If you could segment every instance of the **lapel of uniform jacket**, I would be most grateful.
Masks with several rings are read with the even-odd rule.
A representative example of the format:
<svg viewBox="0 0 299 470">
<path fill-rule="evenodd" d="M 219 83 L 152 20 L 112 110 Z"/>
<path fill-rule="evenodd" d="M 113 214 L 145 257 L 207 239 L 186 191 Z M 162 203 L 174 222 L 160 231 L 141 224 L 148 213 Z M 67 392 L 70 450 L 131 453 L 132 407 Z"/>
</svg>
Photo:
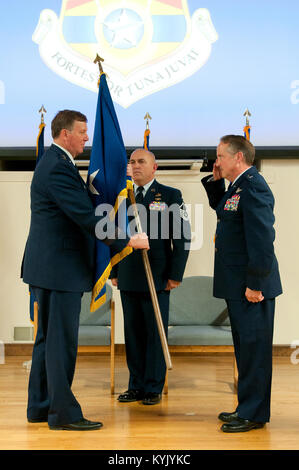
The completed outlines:
<svg viewBox="0 0 299 470">
<path fill-rule="evenodd" d="M 217 206 L 216 211 L 218 214 L 222 211 L 224 206 L 226 202 L 231 196 L 234 193 L 235 189 L 233 184 L 224 194 L 221 199 Z"/>
<path fill-rule="evenodd" d="M 59 147 L 53 144 L 51 144 L 53 145 L 49 148 L 54 151 L 59 155 L 66 161 L 69 163 L 69 167 L 71 170 L 71 171 L 75 172 L 84 188 L 87 189 L 86 183 L 84 181 L 79 172 L 79 170 L 77 166 L 73 164 L 66 152 Z"/>
<path fill-rule="evenodd" d="M 242 188 L 242 186 L 244 182 L 245 181 L 252 178 L 253 176 L 257 171 L 256 167 L 252 166 L 241 175 L 237 180 L 231 187 L 231 191 L 229 196 L 227 197 L 229 198 L 235 194 L 241 194 Z"/>
<path fill-rule="evenodd" d="M 226 202 L 236 191 L 242 184 L 242 183 L 246 178 L 250 178 L 257 172 L 256 167 L 252 166 L 244 173 L 238 178 L 236 182 L 232 184 L 230 188 L 226 191 L 218 206 L 219 209 L 222 210 L 224 205 Z"/>
<path fill-rule="evenodd" d="M 61 148 L 54 144 L 52 144 L 49 150 L 53 151 L 60 156 L 66 161 L 75 168 L 75 166 L 74 166 L 66 152 Z"/>
<path fill-rule="evenodd" d="M 253 177 L 253 175 L 257 173 L 257 171 L 256 167 L 252 166 L 242 174 L 232 186 L 231 189 L 233 190 L 232 194 L 233 193 L 237 190 L 239 186 L 241 186 L 243 181 L 249 178 L 249 179 Z"/>
<path fill-rule="evenodd" d="M 148 206 L 153 200 L 154 196 L 156 192 L 156 188 L 157 182 L 155 179 L 152 184 L 148 189 L 141 204 L 143 204 L 147 209 L 148 207 Z M 131 207 L 131 202 L 129 196 L 126 201 L 127 207 L 128 210 L 130 205 Z M 134 218 L 134 215 L 131 213 L 130 217 L 129 215 L 129 219 L 130 223 Z"/>
<path fill-rule="evenodd" d="M 156 194 L 159 192 L 158 187 L 159 184 L 155 179 L 152 184 L 148 189 L 144 198 L 143 203 L 147 208 L 149 204 L 154 201 Z"/>
</svg>

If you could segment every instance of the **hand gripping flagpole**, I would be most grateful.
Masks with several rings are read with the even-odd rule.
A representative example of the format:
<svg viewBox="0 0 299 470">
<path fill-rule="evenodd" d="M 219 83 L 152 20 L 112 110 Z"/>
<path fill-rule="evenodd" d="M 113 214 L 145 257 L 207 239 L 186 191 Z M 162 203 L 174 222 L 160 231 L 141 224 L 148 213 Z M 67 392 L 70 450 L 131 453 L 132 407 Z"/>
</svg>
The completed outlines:
<svg viewBox="0 0 299 470">
<path fill-rule="evenodd" d="M 146 275 L 151 297 L 153 306 L 160 339 L 164 357 L 167 369 L 170 370 L 172 369 L 172 364 L 170 356 L 165 332 L 163 324 L 158 300 L 153 277 L 147 251 L 145 248 L 141 250 Z M 142 230 L 140 219 L 136 203 L 134 192 L 132 188 L 128 188 L 128 194 L 132 205 L 135 218 L 138 233 L 141 234 Z M 98 63 L 100 72 L 100 74 L 104 73 L 101 62 L 105 59 L 103 59 L 97 55 L 94 63 Z"/>
</svg>

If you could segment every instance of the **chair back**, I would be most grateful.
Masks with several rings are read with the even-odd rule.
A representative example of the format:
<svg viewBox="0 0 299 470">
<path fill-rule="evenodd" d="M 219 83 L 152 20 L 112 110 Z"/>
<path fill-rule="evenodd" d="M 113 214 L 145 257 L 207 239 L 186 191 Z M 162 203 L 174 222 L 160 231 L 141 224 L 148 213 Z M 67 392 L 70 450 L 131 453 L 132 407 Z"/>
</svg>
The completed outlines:
<svg viewBox="0 0 299 470">
<path fill-rule="evenodd" d="M 222 299 L 213 298 L 213 277 L 203 276 L 192 276 L 184 278 L 180 286 L 172 290 L 170 294 L 169 325 L 211 325 L 215 326 L 230 325 L 228 317 L 226 302 Z"/>
<path fill-rule="evenodd" d="M 111 326 L 111 307 L 112 289 L 110 285 L 106 283 L 106 299 L 105 303 L 101 306 L 94 312 L 90 312 L 91 292 L 86 293 L 82 296 L 80 318 L 80 325 L 84 325 Z"/>
</svg>

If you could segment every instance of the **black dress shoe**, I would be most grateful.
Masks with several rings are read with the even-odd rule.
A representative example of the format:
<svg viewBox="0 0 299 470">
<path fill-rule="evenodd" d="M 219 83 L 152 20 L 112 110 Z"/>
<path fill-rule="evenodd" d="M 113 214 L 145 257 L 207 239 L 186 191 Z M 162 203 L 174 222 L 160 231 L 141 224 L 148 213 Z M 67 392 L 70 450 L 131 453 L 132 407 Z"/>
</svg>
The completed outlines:
<svg viewBox="0 0 299 470">
<path fill-rule="evenodd" d="M 235 411 L 231 413 L 226 412 L 222 412 L 218 415 L 218 419 L 219 419 L 224 422 L 228 423 L 234 420 L 238 417 L 238 413 Z"/>
<path fill-rule="evenodd" d="M 48 417 L 41 417 L 39 418 L 29 418 L 26 420 L 30 423 L 37 423 L 48 422 Z"/>
<path fill-rule="evenodd" d="M 118 396 L 118 401 L 121 402 L 133 402 L 138 401 L 143 399 L 144 395 L 144 394 L 142 391 L 138 390 L 130 390 L 130 389 Z"/>
<path fill-rule="evenodd" d="M 100 422 L 93 422 L 88 420 L 84 418 L 83 418 L 79 421 L 74 423 L 59 425 L 49 425 L 50 430 L 66 430 L 81 431 L 85 431 L 98 429 L 102 427 L 104 425 Z"/>
<path fill-rule="evenodd" d="M 261 423 L 255 422 L 240 418 L 236 417 L 233 421 L 226 423 L 222 425 L 221 430 L 228 433 L 245 432 L 255 429 L 261 428 L 263 427 L 265 423 Z"/>
<path fill-rule="evenodd" d="M 145 405 L 153 405 L 159 403 L 161 400 L 161 394 L 152 392 L 147 392 L 149 393 L 146 393 L 142 402 Z"/>
</svg>

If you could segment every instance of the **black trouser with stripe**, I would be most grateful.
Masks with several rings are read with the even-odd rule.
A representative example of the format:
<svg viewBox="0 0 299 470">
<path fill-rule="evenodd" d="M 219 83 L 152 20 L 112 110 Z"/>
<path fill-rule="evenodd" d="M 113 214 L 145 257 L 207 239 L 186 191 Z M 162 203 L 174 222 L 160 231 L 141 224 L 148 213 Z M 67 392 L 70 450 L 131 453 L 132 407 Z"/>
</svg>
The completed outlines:
<svg viewBox="0 0 299 470">
<path fill-rule="evenodd" d="M 140 390 L 146 393 L 150 392 L 161 393 L 165 382 L 166 366 L 151 298 L 149 293 L 121 291 L 121 295 L 124 317 L 124 325 L 126 352 L 127 362 L 130 374 L 128 389 Z M 159 291 L 157 295 L 166 336 L 167 337 L 168 320 L 169 312 L 169 291 Z"/>
<path fill-rule="evenodd" d="M 38 328 L 32 356 L 32 363 L 29 381 L 27 417 L 31 419 L 48 418 L 49 425 L 69 424 L 78 421 L 83 417 L 81 408 L 71 390 L 77 354 L 79 321 L 82 293 L 54 291 L 35 287 L 31 287 L 38 304 Z"/>
<path fill-rule="evenodd" d="M 270 406 L 272 371 L 272 352 L 275 299 L 266 299 L 258 303 L 249 302 L 245 299 L 243 300 L 226 300 L 228 308 L 232 331 L 236 359 L 238 370 L 238 405 L 237 409 L 239 417 L 257 422 L 267 422 L 270 418 Z"/>
</svg>

